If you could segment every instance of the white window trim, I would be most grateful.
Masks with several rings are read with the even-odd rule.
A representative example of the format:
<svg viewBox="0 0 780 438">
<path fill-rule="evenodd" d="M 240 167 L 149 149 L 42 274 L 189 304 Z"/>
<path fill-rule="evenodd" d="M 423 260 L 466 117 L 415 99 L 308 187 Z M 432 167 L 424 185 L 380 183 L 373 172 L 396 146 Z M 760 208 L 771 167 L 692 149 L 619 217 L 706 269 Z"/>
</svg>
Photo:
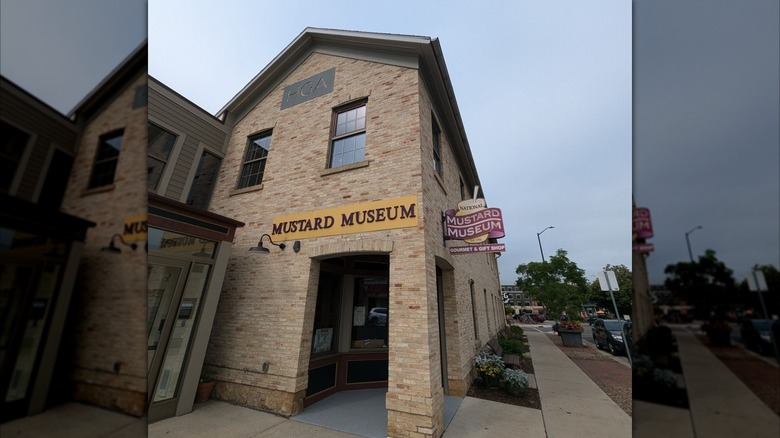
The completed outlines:
<svg viewBox="0 0 780 438">
<path fill-rule="evenodd" d="M 165 166 L 164 170 L 157 188 L 154 193 L 164 196 L 171 178 L 182 149 L 187 135 L 174 128 L 170 125 L 153 117 L 148 117 L 147 121 L 156 125 L 164 129 L 177 136 L 176 142 L 175 142 Z M 146 128 L 148 131 L 148 126 Z"/>
<path fill-rule="evenodd" d="M 191 167 L 190 167 L 183 192 L 179 200 L 182 203 L 186 203 L 187 199 L 192 188 L 192 185 L 199 163 L 204 151 L 208 152 L 224 161 L 224 155 L 219 151 L 213 148 L 209 147 L 203 142 L 199 142 L 194 157 Z"/>
<path fill-rule="evenodd" d="M 9 188 L 8 194 L 16 197 L 22 180 L 26 172 L 31 155 L 37 140 L 37 133 L 30 131 L 7 119 L 3 118 L 2 121 L 29 135 L 28 141 L 20 158 L 16 171 Z"/>
</svg>

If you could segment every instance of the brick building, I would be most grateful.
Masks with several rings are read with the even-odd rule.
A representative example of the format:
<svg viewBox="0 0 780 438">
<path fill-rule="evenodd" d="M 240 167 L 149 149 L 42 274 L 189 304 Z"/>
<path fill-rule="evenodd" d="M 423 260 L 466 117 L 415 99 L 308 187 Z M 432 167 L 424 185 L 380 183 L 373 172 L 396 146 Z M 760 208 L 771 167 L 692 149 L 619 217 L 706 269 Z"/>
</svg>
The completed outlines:
<svg viewBox="0 0 780 438">
<path fill-rule="evenodd" d="M 464 241 L 444 239 L 444 213 L 466 203 L 479 210 L 473 188 L 481 186 L 439 43 L 435 38 L 307 28 L 213 117 L 158 82 L 150 79 L 149 125 L 169 133 L 170 153 L 158 158 L 163 164 L 158 183 L 150 184 L 150 259 L 159 261 L 159 280 L 150 278 L 149 303 L 180 286 L 162 283 L 165 271 L 175 265 L 192 275 L 193 249 L 207 251 L 213 276 L 198 283 L 204 292 L 186 305 L 199 311 L 195 325 L 210 328 L 187 336 L 191 351 L 183 353 L 177 378 L 182 386 L 176 407 L 166 408 L 152 400 L 149 420 L 190 412 L 195 385 L 200 374 L 217 379 L 215 398 L 291 416 L 335 392 L 363 388 L 386 388 L 388 436 L 441 436 L 444 394 L 464 397 L 474 378 L 473 357 L 504 324 L 504 311 L 495 252 L 453 254 L 450 249 L 466 245 Z M 166 379 L 164 366 L 149 374 L 157 391 Z M 195 234 L 221 221 L 223 237 Z M 216 175 L 203 171 L 203 159 L 220 168 Z M 204 177 L 212 182 L 204 193 L 193 187 Z M 168 205 L 167 214 L 151 210 L 153 202 Z M 160 335 L 173 345 L 173 329 Z M 186 231 L 173 229 L 184 222 L 192 226 Z M 209 219 L 196 226 L 194 221 L 199 214 Z M 150 139 L 150 157 L 156 148 Z"/>
<path fill-rule="evenodd" d="M 139 416 L 145 412 L 146 370 L 144 340 L 145 304 L 144 282 L 146 266 L 146 190 L 143 182 L 146 144 L 146 43 L 134 51 L 68 114 L 64 116 L 3 77 L 1 106 L 3 179 L 0 195 L 2 199 L 0 257 L 0 318 L 2 325 L 0 352 L 0 388 L 3 394 L 2 421 L 37 413 L 57 403 L 73 399 Z"/>
</svg>

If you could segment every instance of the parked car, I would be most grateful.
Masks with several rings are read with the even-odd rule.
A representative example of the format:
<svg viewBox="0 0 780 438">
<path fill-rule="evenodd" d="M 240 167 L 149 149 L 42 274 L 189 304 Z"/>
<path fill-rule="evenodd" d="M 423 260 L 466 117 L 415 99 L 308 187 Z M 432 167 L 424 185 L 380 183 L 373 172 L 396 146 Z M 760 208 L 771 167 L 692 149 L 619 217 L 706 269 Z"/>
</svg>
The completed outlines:
<svg viewBox="0 0 780 438">
<path fill-rule="evenodd" d="M 628 321 L 613 319 L 595 319 L 592 325 L 592 330 L 594 341 L 599 349 L 606 349 L 614 355 L 625 354 L 626 350 L 626 346 L 624 340 L 622 326 L 628 324 Z"/>
<path fill-rule="evenodd" d="M 772 343 L 771 332 L 772 324 L 776 321 L 769 319 L 743 319 L 740 324 L 740 333 L 742 341 L 746 348 L 757 352 L 763 355 L 774 355 L 774 349 Z"/>
<path fill-rule="evenodd" d="M 369 323 L 374 325 L 381 326 L 385 326 L 387 323 L 387 307 L 375 307 L 370 310 L 367 319 Z"/>
</svg>

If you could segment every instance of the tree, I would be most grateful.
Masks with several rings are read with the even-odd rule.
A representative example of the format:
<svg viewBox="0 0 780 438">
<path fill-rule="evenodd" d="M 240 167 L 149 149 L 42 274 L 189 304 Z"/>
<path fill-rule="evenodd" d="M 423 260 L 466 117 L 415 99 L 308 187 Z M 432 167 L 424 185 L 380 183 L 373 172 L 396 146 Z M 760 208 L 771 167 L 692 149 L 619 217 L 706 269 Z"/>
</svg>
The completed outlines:
<svg viewBox="0 0 780 438">
<path fill-rule="evenodd" d="M 724 263 L 717 259 L 715 251 L 707 248 L 704 255 L 698 257 L 698 261 L 692 262 L 682 262 L 668 265 L 664 271 L 667 276 L 664 284 L 674 295 L 685 300 L 694 307 L 694 313 L 698 319 L 707 319 L 712 311 L 716 317 L 724 317 L 727 311 L 735 302 L 736 283 L 732 275 L 732 270 L 726 267 Z"/>
<path fill-rule="evenodd" d="M 633 304 L 633 275 L 630 269 L 624 265 L 613 266 L 608 264 L 602 269 L 605 271 L 610 270 L 614 272 L 618 283 L 618 290 L 613 292 L 616 304 L 621 315 L 631 315 Z M 612 300 L 608 291 L 602 291 L 599 281 L 596 279 L 589 285 L 588 292 L 588 300 L 600 308 L 604 308 L 614 312 L 614 306 Z"/>
<path fill-rule="evenodd" d="M 522 290 L 526 292 L 534 299 L 541 302 L 551 317 L 558 318 L 564 311 L 568 315 L 578 315 L 582 304 L 586 299 L 588 286 L 583 270 L 577 267 L 576 263 L 567 259 L 567 251 L 559 248 L 555 255 L 551 256 L 549 262 L 531 262 L 519 265 L 516 272 L 519 276 L 516 285 Z"/>
</svg>

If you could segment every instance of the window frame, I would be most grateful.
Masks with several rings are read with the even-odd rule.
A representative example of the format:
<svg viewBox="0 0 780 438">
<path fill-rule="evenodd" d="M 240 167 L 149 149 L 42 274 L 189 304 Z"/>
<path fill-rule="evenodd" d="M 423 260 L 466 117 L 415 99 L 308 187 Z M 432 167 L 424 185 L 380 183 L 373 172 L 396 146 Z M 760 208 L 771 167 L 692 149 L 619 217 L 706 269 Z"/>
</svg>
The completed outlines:
<svg viewBox="0 0 780 438">
<path fill-rule="evenodd" d="M 17 131 L 26 137 L 21 145 L 21 150 L 18 159 L 9 154 L 4 153 L 4 151 L 0 151 L 0 154 L 5 162 L 14 164 L 13 174 L 9 175 L 8 187 L 0 187 L 0 193 L 8 193 L 14 195 L 18 187 L 19 181 L 23 173 L 22 169 L 26 167 L 30 152 L 29 152 L 37 139 L 37 134 L 24 129 L 16 124 L 4 119 L 0 119 L 0 122 L 12 129 Z M 9 136 L 4 136 L 3 141 L 4 143 L 9 140 Z"/>
<path fill-rule="evenodd" d="M 147 177 L 147 184 L 148 190 L 155 192 L 160 189 L 160 185 L 163 180 L 166 168 L 171 160 L 171 156 L 176 146 L 180 136 L 176 133 L 168 129 L 161 126 L 160 124 L 152 122 L 151 120 L 147 120 L 147 136 L 150 125 L 152 125 L 157 129 L 172 136 L 174 138 L 167 156 L 164 160 L 157 156 L 151 154 L 151 150 L 148 146 L 151 145 L 151 138 L 148 138 L 147 157 L 147 170 L 148 168 L 148 162 L 149 158 L 162 162 L 162 169 L 157 180 L 155 187 L 150 187 L 148 184 L 148 174 Z"/>
<path fill-rule="evenodd" d="M 340 106 L 333 109 L 328 152 L 327 156 L 326 169 L 337 169 L 359 163 L 365 161 L 365 139 L 367 132 L 367 110 L 368 98 L 362 98 Z M 364 138 L 363 151 L 363 159 L 353 161 L 349 163 L 343 163 L 337 166 L 333 166 L 335 143 L 338 141 L 358 136 L 362 134 Z M 342 133 L 337 135 L 338 123 L 338 119 L 339 115 L 347 113 L 354 110 L 358 110 L 360 107 L 364 108 L 364 119 L 362 128 Z"/>
<path fill-rule="evenodd" d="M 436 119 L 432 113 L 431 118 L 432 146 L 433 152 L 433 168 L 437 175 L 443 176 L 443 168 L 441 146 L 441 136 L 442 132 L 439 125 L 436 120 Z"/>
<path fill-rule="evenodd" d="M 224 158 L 213 151 L 205 147 L 200 150 L 200 157 L 194 171 L 192 178 L 189 182 L 189 190 L 185 202 L 188 205 L 207 210 L 217 182 Z M 201 178 L 203 162 L 206 155 L 210 155 L 218 160 L 216 172 L 213 178 L 210 182 L 207 190 L 202 191 L 207 193 L 204 201 L 206 206 L 195 205 L 194 199 L 197 185 L 202 184 Z"/>
<path fill-rule="evenodd" d="M 273 132 L 272 128 L 267 130 L 263 130 L 248 136 L 242 159 L 241 165 L 238 174 L 235 189 L 238 190 L 248 189 L 254 187 L 261 186 L 263 182 L 263 178 L 267 167 L 267 158 L 270 153 L 270 149 L 273 138 Z M 268 138 L 268 145 L 267 149 L 258 144 L 258 146 L 266 151 L 264 156 L 250 160 L 247 160 L 251 145 L 256 141 L 264 138 Z M 244 178 L 244 170 L 253 163 L 261 163 L 261 170 L 258 174 L 259 176 L 256 182 L 252 184 L 250 184 L 247 176 L 247 185 L 242 185 L 242 181 Z"/>
<path fill-rule="evenodd" d="M 124 128 L 120 128 L 100 135 L 98 138 L 98 145 L 95 152 L 92 168 L 90 173 L 90 177 L 87 183 L 87 190 L 93 190 L 108 187 L 113 185 L 116 175 L 118 164 L 118 160 L 121 153 L 121 149 L 124 143 Z M 96 177 L 95 172 L 99 165 L 108 163 L 113 161 L 114 164 L 111 177 L 109 182 L 100 183 L 96 185 L 95 180 Z M 101 148 L 105 145 L 114 148 L 107 141 L 118 137 L 121 137 L 121 142 L 117 151 L 116 155 L 108 158 L 99 159 Z"/>
</svg>

